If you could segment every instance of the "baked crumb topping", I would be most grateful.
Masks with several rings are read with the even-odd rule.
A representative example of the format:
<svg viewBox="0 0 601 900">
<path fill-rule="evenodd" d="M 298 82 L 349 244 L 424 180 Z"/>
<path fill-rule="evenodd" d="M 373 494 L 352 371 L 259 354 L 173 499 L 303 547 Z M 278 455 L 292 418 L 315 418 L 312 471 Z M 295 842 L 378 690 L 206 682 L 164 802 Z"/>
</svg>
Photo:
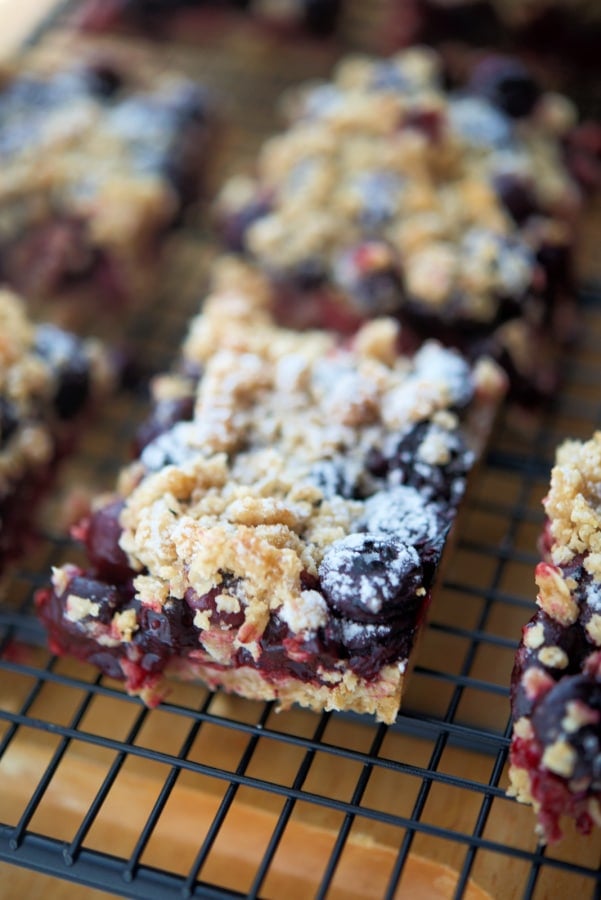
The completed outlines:
<svg viewBox="0 0 601 900">
<path fill-rule="evenodd" d="M 323 577 L 331 569 L 339 591 L 344 592 L 344 547 L 354 531 L 394 536 L 409 547 L 394 557 L 386 577 L 369 576 L 365 586 L 375 593 L 363 600 L 374 613 L 385 594 L 384 579 L 398 585 L 395 566 L 405 567 L 405 552 L 416 566 L 415 543 L 438 540 L 441 509 L 413 488 L 399 484 L 379 493 L 377 479 L 366 470 L 365 461 L 376 448 L 391 454 L 399 437 L 418 423 L 435 419 L 415 450 L 426 468 L 448 465 L 461 430 L 459 412 L 468 405 L 479 386 L 467 363 L 456 353 L 430 341 L 411 359 L 394 352 L 399 325 L 387 319 L 370 322 L 347 346 L 327 332 L 296 332 L 277 327 L 263 309 L 264 283 L 253 276 L 245 287 L 242 268 L 232 262 L 190 329 L 184 348 L 185 364 L 201 370 L 191 421 L 179 422 L 144 448 L 139 462 L 124 473 L 120 488 L 127 500 L 121 516 L 121 544 L 135 570 L 148 572 L 135 581 L 142 602 L 153 603 L 168 596 L 182 598 L 191 587 L 198 596 L 217 589 L 219 602 L 246 612 L 235 642 L 258 654 L 257 643 L 272 610 L 282 608 L 281 614 L 294 630 L 315 630 L 324 611 L 316 593 L 302 588 L 300 573 Z M 259 299 L 256 305 L 241 302 L 240 290 L 254 291 Z M 165 376 L 159 384 L 160 395 L 169 394 Z M 197 622 L 208 622 L 211 617 L 201 613 Z M 353 593 L 356 575 L 351 577 L 349 591 Z M 334 563 L 333 548 L 341 555 Z"/>
<path fill-rule="evenodd" d="M 532 115 L 513 120 L 483 97 L 464 92 L 448 93 L 443 89 L 438 55 L 428 48 L 411 48 L 384 60 L 353 56 L 341 61 L 331 81 L 310 85 L 288 97 L 289 128 L 266 142 L 259 157 L 256 179 L 239 175 L 224 186 L 217 208 L 226 225 L 248 214 L 242 245 L 269 271 L 302 279 L 305 269 L 344 289 L 357 289 L 356 303 L 366 303 L 375 314 L 394 312 L 402 298 L 448 319 L 466 316 L 480 322 L 493 322 L 504 297 L 522 301 L 539 276 L 536 255 L 542 234 L 578 207 L 578 193 L 562 161 L 557 129 L 560 117 L 567 129 L 571 116 L 551 116 L 552 99 L 544 95 Z M 516 222 L 503 191 L 529 196 L 537 208 L 536 222 Z M 377 292 L 366 302 L 355 282 L 357 271 L 381 284 L 391 278 L 390 290 Z"/>
<path fill-rule="evenodd" d="M 548 517 L 542 546 L 548 558 L 536 566 L 539 611 L 525 628 L 516 657 L 512 679 L 512 713 L 514 720 L 510 775 L 517 798 L 533 804 L 537 812 L 539 832 L 543 841 L 557 841 L 562 833 L 560 822 L 562 815 L 574 818 L 578 830 L 586 834 L 598 820 L 601 785 L 601 692 L 600 671 L 601 621 L 600 538 L 601 432 L 596 432 L 588 442 L 566 441 L 557 449 L 549 493 L 543 502 Z M 522 725 L 525 721 L 530 727 L 529 734 Z"/>
<path fill-rule="evenodd" d="M 22 61 L 5 66 L 0 74 L 0 108 L 2 179 L 0 186 L 0 246 L 3 252 L 3 278 L 33 298 L 50 295 L 61 299 L 62 275 L 68 287 L 106 266 L 111 270 L 102 283 L 106 297 L 109 286 L 119 295 L 144 285 L 145 277 L 139 262 L 197 192 L 208 139 L 207 102 L 202 90 L 190 79 L 155 64 L 139 48 L 126 51 L 118 45 L 100 48 L 84 44 L 66 66 L 62 48 L 33 51 Z"/>
<path fill-rule="evenodd" d="M 550 520 L 550 529 L 553 540 L 552 558 L 556 565 L 566 564 L 578 554 L 586 554 L 584 565 L 587 571 L 601 581 L 601 432 L 597 432 L 588 442 L 567 441 L 558 450 L 556 464 L 552 472 L 550 490 L 545 502 L 545 510 Z"/>
<path fill-rule="evenodd" d="M 95 396 L 107 393 L 113 382 L 115 373 L 107 355 L 99 342 L 92 340 L 85 341 L 49 325 L 36 325 L 29 320 L 20 297 L 7 290 L 0 290 L 0 502 L 7 497 L 19 482 L 30 473 L 44 468 L 56 454 L 65 431 L 67 420 Z"/>
</svg>

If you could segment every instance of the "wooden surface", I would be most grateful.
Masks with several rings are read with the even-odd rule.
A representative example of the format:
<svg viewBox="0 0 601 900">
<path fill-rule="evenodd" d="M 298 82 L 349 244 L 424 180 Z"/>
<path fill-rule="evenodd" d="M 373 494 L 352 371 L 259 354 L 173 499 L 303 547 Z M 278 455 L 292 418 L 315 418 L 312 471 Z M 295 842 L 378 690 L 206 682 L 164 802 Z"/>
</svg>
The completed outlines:
<svg viewBox="0 0 601 900">
<path fill-rule="evenodd" d="M 547 485 L 535 480 L 523 499 L 524 517 L 518 522 L 508 521 L 507 510 L 525 490 L 523 478 L 510 471 L 486 470 L 474 485 L 474 502 L 464 519 L 461 544 L 449 564 L 446 588 L 437 596 L 433 627 L 426 631 L 419 656 L 421 669 L 410 685 L 409 707 L 436 718 L 445 716 L 455 684 L 426 673 L 441 672 L 460 678 L 469 648 L 465 634 L 476 627 L 515 641 L 533 595 L 531 560 L 540 526 L 540 501 Z M 432 739 L 409 737 L 390 729 L 379 753 L 392 764 L 371 771 L 363 802 L 381 816 L 355 818 L 328 900 L 382 897 L 405 832 L 386 823 L 386 814 L 411 816 L 436 750 Z M 483 792 L 475 788 L 489 784 L 494 757 L 480 749 L 447 745 L 441 753 L 421 820 L 448 831 L 448 840 L 417 833 L 397 895 L 404 900 L 446 900 L 453 895 L 454 874 L 465 862 L 466 843 L 452 837 L 471 834 L 481 810 Z M 233 136 L 222 161 L 224 171 L 250 159 L 275 117 L 274 106 L 280 88 L 302 76 L 306 68 L 303 48 L 290 47 L 275 79 L 272 75 L 274 45 L 263 46 L 256 37 L 227 36 L 228 54 L 217 47 L 166 54 L 221 90 L 233 119 Z M 57 730 L 70 724 L 83 692 L 47 683 L 28 714 L 44 723 L 42 729 L 22 728 L 0 762 L 1 820 L 16 824 L 60 742 Z M 304 900 L 313 896 L 344 820 L 336 805 L 297 802 L 271 866 L 261 896 Z M 225 794 L 228 782 L 193 770 L 181 772 L 141 861 L 185 875 Z M 246 891 L 282 812 L 282 793 L 240 788 L 201 876 L 231 889 Z M 127 758 L 85 841 L 89 848 L 127 858 L 163 785 L 170 766 L 136 755 Z M 70 842 L 117 755 L 88 741 L 72 741 L 29 826 L 34 831 Z M 248 744 L 248 735 L 218 722 L 254 722 L 263 706 L 217 695 L 210 706 L 217 722 L 204 726 L 186 759 L 219 770 L 236 772 Z M 64 472 L 63 484 L 112 484 L 112 473 L 98 465 L 104 453 L 114 453 L 117 432 L 132 411 L 120 400 L 83 446 L 83 460 L 71 462 Z M 483 850 L 478 853 L 469 900 L 480 898 L 479 885 L 497 900 L 519 900 L 528 877 L 530 861 Z M 50 900 L 95 899 L 108 894 L 11 866 L 0 865 L 0 900 L 46 897 Z M 358 761 L 317 751 L 303 788 L 343 802 L 352 799 L 362 767 Z M 526 851 L 535 850 L 531 812 L 498 794 L 491 803 L 483 838 Z M 257 780 L 284 786 L 294 783 L 304 750 L 268 736 L 258 741 L 248 772 Z M 115 695 L 94 697 L 80 726 L 87 736 L 124 741 L 140 708 Z M 189 720 L 159 709 L 148 713 L 135 743 L 143 749 L 177 757 Z M 1 52 L 11 52 L 52 4 L 49 0 L 0 0 Z M 502 729 L 508 712 L 506 695 L 465 688 L 456 718 L 481 729 Z M 468 674 L 506 687 L 511 669 L 512 646 L 482 644 L 476 651 Z M 333 718 L 323 739 L 330 744 L 367 754 L 377 732 L 371 723 Z M 540 878 L 535 900 L 589 895 L 587 879 L 551 867 Z M 571 833 L 553 857 L 589 867 L 599 860 L 599 839 L 584 841 Z M 297 710 L 267 719 L 274 732 L 310 737 L 318 718 Z M 0 681 L 0 708 L 17 712 L 31 688 L 31 679 L 17 675 Z M 190 310 L 196 302 L 197 248 L 192 244 L 181 247 L 181 260 L 195 277 L 176 279 Z M 554 419 L 558 433 L 587 437 L 588 421 L 569 410 Z M 235 96 L 236 87 L 244 87 L 250 57 L 263 103 L 254 108 Z M 175 687 L 172 702 L 198 709 L 204 690 L 185 685 Z M 48 658 L 44 650 L 18 646 L 14 652 L 29 665 L 42 669 Z M 88 685 L 94 675 L 87 667 L 61 661 L 58 669 Z M 601 334 L 596 318 L 588 332 L 590 360 L 596 360 Z M 481 625 L 485 594 L 497 591 L 501 599 L 493 603 L 485 625 Z M 28 563 L 35 571 L 47 572 L 46 546 Z M 497 447 L 514 451 L 516 436 L 502 432 Z M 598 267 L 593 228 L 587 228 L 590 257 Z M 516 550 L 516 558 L 501 567 L 502 552 Z M 315 64 L 324 74 L 330 67 L 326 53 Z M 504 594 L 524 599 L 523 605 L 502 603 Z M 452 783 L 467 778 L 475 789 L 468 791 Z M 416 774 L 398 772 L 399 763 L 415 767 Z M 158 338 L 175 347 L 167 332 Z"/>
</svg>

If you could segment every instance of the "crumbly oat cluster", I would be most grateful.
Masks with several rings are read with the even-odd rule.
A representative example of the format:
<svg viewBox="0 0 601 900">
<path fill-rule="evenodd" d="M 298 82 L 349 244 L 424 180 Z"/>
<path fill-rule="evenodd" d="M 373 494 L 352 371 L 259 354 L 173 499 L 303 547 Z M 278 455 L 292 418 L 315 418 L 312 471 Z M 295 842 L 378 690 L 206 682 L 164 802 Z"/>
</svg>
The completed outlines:
<svg viewBox="0 0 601 900">
<path fill-rule="evenodd" d="M 486 61 L 465 90 L 448 92 L 443 88 L 439 58 L 433 50 L 413 47 L 385 60 L 351 56 L 340 63 L 331 82 L 308 86 L 289 99 L 289 129 L 266 142 L 259 157 L 256 176 L 238 175 L 226 182 L 217 202 L 217 214 L 230 247 L 247 252 L 287 289 L 282 319 L 291 324 L 326 324 L 346 331 L 374 315 L 395 315 L 420 332 L 479 353 L 493 333 L 496 356 L 507 355 L 518 378 L 525 363 L 518 349 L 552 327 L 553 311 L 569 292 L 569 248 L 580 195 L 563 162 L 560 138 L 574 122 L 575 110 L 566 98 L 542 92 L 527 72 L 511 60 Z M 535 383 L 538 372 L 526 374 Z M 513 91 L 517 67 L 520 77 Z"/>
<path fill-rule="evenodd" d="M 412 358 L 397 354 L 398 324 L 386 318 L 370 322 L 350 343 L 324 332 L 298 332 L 277 327 L 264 309 L 266 286 L 249 278 L 243 295 L 241 271 L 235 266 L 222 273 L 222 287 L 206 300 L 202 314 L 193 323 L 184 350 L 182 372 L 157 379 L 155 413 L 142 441 L 138 460 L 123 471 L 115 497 L 104 500 L 77 533 L 88 547 L 90 570 L 68 565 L 54 571 L 52 588 L 39 594 L 38 605 L 55 649 L 89 658 L 152 703 L 160 696 L 162 675 L 174 671 L 247 696 L 328 709 L 353 709 L 392 722 L 398 709 L 404 676 L 448 533 L 505 379 L 491 362 L 471 368 L 458 354 L 430 341 Z"/>
<path fill-rule="evenodd" d="M 579 831 L 587 834 L 595 824 L 601 825 L 601 561 L 601 431 L 588 442 L 567 441 L 558 450 L 549 493 L 544 502 L 548 520 L 543 542 L 547 558 L 536 567 L 539 611 L 525 627 L 512 678 L 512 712 L 514 720 L 510 774 L 513 794 L 523 802 L 532 803 L 537 813 L 540 840 L 553 842 L 561 837 L 561 817 L 573 818 Z"/>
<path fill-rule="evenodd" d="M 5 290 L 0 292 L 0 565 L 18 543 L 18 535 L 11 533 L 15 520 L 27 519 L 30 515 L 29 505 L 36 490 L 47 477 L 51 464 L 62 451 L 71 431 L 70 421 L 96 398 L 110 389 L 113 379 L 113 367 L 99 343 L 91 340 L 84 341 L 52 325 L 34 325 L 27 317 L 22 303 L 15 295 Z"/>
<path fill-rule="evenodd" d="M 29 298 L 55 299 L 57 304 L 82 290 L 102 297 L 101 309 L 112 309 L 145 293 L 162 236 L 180 214 L 183 207 L 197 195 L 208 136 L 206 99 L 200 89 L 186 78 L 155 68 L 133 50 L 130 57 L 105 48 L 84 50 L 66 66 L 60 53 L 36 56 L 2 71 L 0 78 L 0 159 L 2 167 L 0 190 L 0 275 Z"/>
</svg>

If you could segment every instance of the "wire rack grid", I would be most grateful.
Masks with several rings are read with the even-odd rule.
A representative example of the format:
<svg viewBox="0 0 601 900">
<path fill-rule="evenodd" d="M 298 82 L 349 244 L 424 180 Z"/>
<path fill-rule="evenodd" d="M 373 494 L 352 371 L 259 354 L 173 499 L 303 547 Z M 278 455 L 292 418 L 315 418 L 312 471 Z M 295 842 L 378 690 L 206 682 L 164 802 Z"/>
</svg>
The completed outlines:
<svg viewBox="0 0 601 900">
<path fill-rule="evenodd" d="M 563 843 L 543 850 L 535 842 L 532 811 L 507 798 L 508 687 L 519 631 L 533 610 L 533 568 L 554 447 L 565 437 L 587 438 L 601 423 L 601 299 L 595 290 L 582 291 L 583 337 L 578 352 L 565 359 L 566 382 L 554 408 L 520 427 L 502 418 L 489 453 L 473 479 L 457 536 L 422 639 L 402 713 L 391 727 L 363 717 L 292 710 L 278 715 L 271 704 L 245 701 L 190 684 L 175 684 L 167 700 L 152 711 L 87 665 L 51 656 L 33 610 L 33 592 L 46 581 L 51 566 L 77 557 L 78 551 L 65 536 L 60 511 L 75 484 L 110 489 L 146 403 L 136 394 L 123 395 L 110 405 L 83 438 L 78 454 L 63 467 L 59 484 L 47 508 L 40 540 L 9 578 L 0 603 L 0 898 L 34 895 L 34 873 L 45 874 L 80 898 L 82 887 L 144 900 L 182 897 L 397 898 L 420 896 L 431 898 L 544 898 L 601 896 L 601 834 L 582 839 L 568 829 Z M 222 159 L 224 170 L 252 158 L 262 138 L 275 128 L 275 98 L 287 84 L 330 64 L 321 50 L 311 63 L 298 47 L 277 65 L 256 51 L 257 36 L 228 54 L 216 47 L 179 54 L 177 62 L 215 85 L 229 101 L 234 134 Z M 158 371 L 167 367 L 197 306 L 211 243 L 200 222 L 180 239 L 156 304 L 131 326 L 130 338 L 137 353 Z M 245 52 L 260 60 L 249 83 Z"/>
<path fill-rule="evenodd" d="M 569 833 L 562 844 L 544 851 L 535 844 L 531 811 L 506 798 L 508 686 L 517 634 L 532 610 L 532 571 L 552 448 L 566 434 L 586 436 L 601 420 L 601 408 L 592 391 L 601 374 L 596 349 L 601 332 L 601 304 L 586 305 L 586 339 L 577 360 L 571 359 L 566 387 L 554 411 L 523 438 L 501 422 L 498 436 L 472 485 L 458 538 L 421 644 L 403 712 L 393 726 L 378 725 L 362 717 L 294 711 L 276 714 L 271 705 L 239 700 L 192 685 L 175 685 L 169 699 L 152 712 L 86 665 L 51 657 L 32 609 L 32 594 L 52 565 L 77 552 L 57 529 L 45 532 L 34 553 L 12 576 L 0 616 L 0 858 L 6 862 L 128 897 L 400 897 L 423 858 L 438 864 L 448 881 L 441 896 L 469 898 L 478 887 L 495 897 L 597 896 L 599 887 L 600 836 L 583 839 Z M 115 445 L 112 458 L 91 432 L 79 457 L 63 470 L 64 485 L 72 483 L 73 469 L 89 468 L 88 477 L 109 482 L 132 427 L 130 398 L 110 409 L 101 429 Z"/>
</svg>

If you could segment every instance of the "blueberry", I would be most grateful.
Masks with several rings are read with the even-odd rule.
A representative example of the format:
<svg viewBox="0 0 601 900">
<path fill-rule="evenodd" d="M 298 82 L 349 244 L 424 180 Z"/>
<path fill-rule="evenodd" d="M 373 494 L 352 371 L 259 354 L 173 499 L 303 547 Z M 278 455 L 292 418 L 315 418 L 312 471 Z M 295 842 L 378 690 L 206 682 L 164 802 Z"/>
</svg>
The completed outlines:
<svg viewBox="0 0 601 900">
<path fill-rule="evenodd" d="M 571 626 L 565 627 L 559 624 L 543 612 L 539 610 L 526 627 L 525 635 L 533 628 L 542 628 L 544 637 L 543 646 L 550 647 L 557 647 L 564 652 L 568 660 L 568 667 L 560 668 L 542 664 L 538 655 L 540 647 L 529 648 L 523 641 L 517 652 L 511 680 L 512 712 L 515 719 L 532 711 L 535 703 L 531 694 L 526 692 L 522 683 L 522 677 L 526 670 L 533 667 L 543 670 L 555 680 L 567 675 L 575 675 L 581 671 L 584 661 L 591 651 L 591 646 L 582 622 L 578 621 Z"/>
<path fill-rule="evenodd" d="M 539 86 L 527 68 L 520 62 L 510 57 L 492 55 L 481 61 L 474 69 L 469 84 L 469 89 L 475 94 L 487 99 L 497 108 L 513 118 L 520 118 L 529 115 L 538 101 L 541 91 Z"/>
<path fill-rule="evenodd" d="M 390 90 L 401 93 L 406 93 L 409 88 L 409 83 L 406 76 L 401 67 L 392 60 L 385 60 L 376 61 L 373 66 L 369 84 L 370 88 L 375 91 Z"/>
<path fill-rule="evenodd" d="M 90 65 L 85 74 L 86 74 L 91 91 L 103 100 L 107 100 L 113 98 L 119 91 L 122 87 L 124 82 L 122 74 L 110 63 L 102 61 Z"/>
<path fill-rule="evenodd" d="M 441 430 L 436 426 L 426 422 L 417 424 L 402 435 L 391 453 L 385 455 L 380 448 L 375 448 L 368 454 L 367 465 L 370 472 L 377 478 L 388 478 L 417 489 L 425 501 L 454 504 L 464 493 L 466 475 L 473 462 L 473 454 L 466 445 L 462 437 L 455 432 L 443 432 L 449 457 L 444 464 L 432 464 L 420 458 L 419 450 L 424 441 L 434 432 Z"/>
<path fill-rule="evenodd" d="M 337 496 L 349 499 L 353 499 L 359 497 L 358 482 L 361 473 L 358 466 L 354 467 L 351 463 L 342 460 L 323 460 L 314 464 L 311 469 L 307 480 L 322 491 L 324 499 L 329 500 Z"/>
<path fill-rule="evenodd" d="M 198 647 L 198 634 L 193 625 L 194 613 L 186 603 L 169 597 L 160 609 L 140 604 L 137 612 L 139 627 L 132 639 L 144 654 L 144 668 L 161 670 L 170 656 L 177 655 L 183 650 Z"/>
<path fill-rule="evenodd" d="M 105 625 L 109 625 L 115 613 L 122 609 L 126 599 L 117 587 L 84 575 L 77 575 L 70 580 L 67 594 L 88 601 L 97 607 L 97 613 L 92 617 Z"/>
<path fill-rule="evenodd" d="M 427 502 L 422 494 L 412 487 L 405 484 L 373 494 L 366 502 L 363 515 L 357 524 L 360 529 L 378 535 L 395 537 L 407 544 L 416 547 L 427 545 L 434 546 L 443 541 L 449 526 L 442 514 L 442 509 L 436 504 Z"/>
<path fill-rule="evenodd" d="M 343 252 L 334 263 L 334 280 L 349 296 L 362 313 L 370 317 L 398 312 L 403 303 L 404 294 L 399 262 L 392 248 L 383 241 L 366 241 L 361 244 Z"/>
<path fill-rule="evenodd" d="M 54 398 L 54 407 L 60 418 L 69 419 L 81 411 L 88 399 L 90 390 L 90 364 L 85 352 L 85 345 L 80 338 L 50 324 L 41 324 L 36 330 L 34 350 L 37 354 L 47 361 L 54 373 L 57 380 L 57 386 Z"/>
<path fill-rule="evenodd" d="M 363 231 L 376 234 L 392 221 L 396 213 L 405 180 L 395 173 L 375 170 L 361 173 L 353 179 L 351 186 L 358 195 L 360 202 L 359 221 Z"/>
<path fill-rule="evenodd" d="M 532 723 L 536 736 L 544 746 L 550 746 L 558 740 L 567 742 L 575 752 L 574 770 L 569 776 L 574 779 L 591 778 L 597 790 L 601 784 L 601 685 L 595 677 L 584 675 L 577 675 L 564 678 L 544 696 L 535 709 L 532 716 Z M 589 711 L 592 721 L 570 721 L 572 704 L 576 704 L 580 711 Z"/>
<path fill-rule="evenodd" d="M 242 625 L 245 619 L 245 611 L 242 604 L 237 612 L 228 612 L 218 609 L 218 599 L 222 593 L 235 594 L 240 580 L 228 573 L 223 573 L 221 583 L 213 588 L 207 593 L 200 595 L 191 587 L 186 590 L 184 597 L 185 602 L 195 615 L 197 611 L 211 613 L 210 619 L 212 627 L 230 628 L 237 629 Z"/>
<path fill-rule="evenodd" d="M 16 409 L 13 403 L 4 397 L 0 396 L 0 448 L 4 447 L 7 442 L 17 429 L 19 421 Z"/>
<path fill-rule="evenodd" d="M 511 123 L 506 114 L 483 98 L 472 96 L 459 96 L 452 99 L 449 104 L 448 112 L 451 128 L 466 140 L 477 147 L 504 149 L 511 146 L 513 138 Z"/>
<path fill-rule="evenodd" d="M 158 471 L 166 465 L 183 465 L 193 457 L 198 451 L 190 444 L 190 426 L 188 422 L 181 421 L 175 423 L 170 429 L 160 434 L 147 445 L 143 450 L 140 457 L 141 461 L 148 471 Z"/>
<path fill-rule="evenodd" d="M 119 518 L 124 505 L 123 501 L 116 500 L 94 511 L 83 530 L 83 537 L 89 559 L 97 574 L 118 583 L 124 582 L 131 578 L 133 574 L 126 555 L 119 545 L 119 541 L 122 531 Z"/>
<path fill-rule="evenodd" d="M 529 218 L 539 212 L 539 206 L 531 183 L 525 178 L 513 173 L 501 173 L 494 176 L 493 185 L 497 195 L 516 223 L 521 225 Z"/>
<path fill-rule="evenodd" d="M 151 415 L 139 429 L 136 438 L 136 450 L 139 455 L 145 447 L 162 434 L 170 430 L 172 426 L 178 422 L 192 420 L 195 402 L 195 395 L 191 386 L 191 394 L 170 398 L 166 398 L 156 402 Z"/>
<path fill-rule="evenodd" d="M 415 593 L 422 580 L 422 571 L 419 556 L 414 548 L 395 538 L 365 533 L 353 534 L 333 543 L 326 552 L 318 571 L 322 591 L 330 607 L 339 615 L 357 622 L 380 624 L 403 616 L 416 605 Z"/>
<path fill-rule="evenodd" d="M 271 204 L 267 198 L 256 197 L 237 209 L 222 216 L 220 223 L 220 228 L 229 249 L 238 252 L 243 252 L 246 248 L 246 236 L 250 227 L 259 220 L 271 212 Z"/>
</svg>

